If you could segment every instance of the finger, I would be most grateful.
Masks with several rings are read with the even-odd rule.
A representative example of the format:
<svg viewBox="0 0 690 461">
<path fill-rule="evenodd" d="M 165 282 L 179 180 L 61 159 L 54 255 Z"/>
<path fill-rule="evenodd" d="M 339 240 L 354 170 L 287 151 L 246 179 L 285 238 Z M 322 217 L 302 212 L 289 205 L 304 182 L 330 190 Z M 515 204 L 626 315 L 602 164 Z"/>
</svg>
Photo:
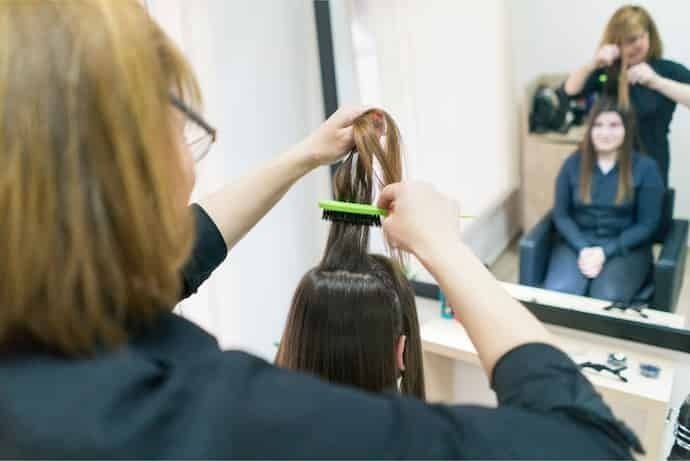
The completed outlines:
<svg viewBox="0 0 690 461">
<path fill-rule="evenodd" d="M 398 247 L 398 242 L 394 239 L 392 237 L 388 229 L 389 228 L 387 220 L 384 219 L 381 226 L 382 231 L 384 239 L 391 247 L 396 248 Z"/>
<path fill-rule="evenodd" d="M 330 118 L 334 124 L 338 127 L 347 127 L 352 125 L 353 121 L 360 116 L 366 112 L 375 108 L 369 105 L 367 106 L 362 106 L 344 107 L 337 110 Z"/>
<path fill-rule="evenodd" d="M 589 272 L 591 272 L 596 269 L 596 264 L 595 264 L 591 261 L 586 261 L 584 265 L 585 269 Z"/>
<path fill-rule="evenodd" d="M 340 135 L 342 140 L 346 140 L 347 141 L 347 145 L 345 146 L 345 150 L 347 150 L 351 148 L 354 144 L 353 128 L 351 125 L 344 128 L 340 128 Z"/>
<path fill-rule="evenodd" d="M 379 194 L 377 200 L 377 207 L 382 209 L 391 210 L 393 202 L 395 201 L 398 196 L 400 192 L 403 184 L 399 182 L 390 184 L 383 188 Z"/>
</svg>

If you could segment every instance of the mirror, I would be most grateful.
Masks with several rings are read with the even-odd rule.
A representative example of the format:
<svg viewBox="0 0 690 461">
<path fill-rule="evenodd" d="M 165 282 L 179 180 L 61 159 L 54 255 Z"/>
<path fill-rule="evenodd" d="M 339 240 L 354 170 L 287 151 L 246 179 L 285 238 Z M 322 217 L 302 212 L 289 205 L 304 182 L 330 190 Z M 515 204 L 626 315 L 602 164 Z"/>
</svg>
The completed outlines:
<svg viewBox="0 0 690 461">
<path fill-rule="evenodd" d="M 554 90 L 563 84 L 568 75 L 592 59 L 609 17 L 621 5 L 617 2 L 599 2 L 575 6 L 565 0 L 407 2 L 399 0 L 344 0 L 330 3 L 329 15 L 338 103 L 362 103 L 382 106 L 398 120 L 406 152 L 405 176 L 432 182 L 437 188 L 459 200 L 464 213 L 475 218 L 462 224 L 462 237 L 515 297 L 546 322 L 673 349 L 690 352 L 690 336 L 685 319 L 690 313 L 690 267 L 686 266 L 687 237 L 678 236 L 669 244 L 669 232 L 686 233 L 690 210 L 690 156 L 684 154 L 690 144 L 690 109 L 681 105 L 676 108 L 668 138 L 671 152 L 670 185 L 676 193 L 672 214 L 679 224 L 654 243 L 654 261 L 665 260 L 655 268 L 651 259 L 635 298 L 621 305 L 588 296 L 576 296 L 543 289 L 552 251 L 559 242 L 559 231 L 546 216 L 553 207 L 556 179 L 566 159 L 574 153 L 585 134 L 585 125 L 536 133 L 530 131 L 530 114 L 538 85 Z M 690 67 L 690 48 L 684 46 L 686 27 L 678 21 L 680 8 L 690 15 L 690 5 L 648 1 L 644 5 L 655 20 L 664 43 L 664 57 Z M 420 295 L 438 297 L 438 288 L 420 265 L 412 261 L 409 270 Z M 583 117 L 593 101 L 584 98 L 569 99 L 567 121 Z M 540 222 L 547 228 L 537 240 L 535 230 Z M 674 260 L 674 272 L 669 275 L 667 258 Z M 567 10 L 567 26 L 555 18 L 562 18 Z"/>
<path fill-rule="evenodd" d="M 651 459 L 665 459 L 672 443 L 672 423 L 690 387 L 690 370 L 687 366 L 690 338 L 686 318 L 690 313 L 690 266 L 686 265 L 688 220 L 690 211 L 690 156 L 684 154 L 690 144 L 690 109 L 679 105 L 674 113 L 668 138 L 671 152 L 670 183 L 676 194 L 671 216 L 677 220 L 653 247 L 657 273 L 648 252 L 647 270 L 635 294 L 653 283 L 644 301 L 658 310 L 628 302 L 623 306 L 607 300 L 544 289 L 544 279 L 561 231 L 545 216 L 554 206 L 557 175 L 585 135 L 585 127 L 572 123 L 585 115 L 593 101 L 589 98 L 559 98 L 558 90 L 571 72 L 592 59 L 607 21 L 622 2 L 606 1 L 575 3 L 565 0 L 410 1 L 400 0 L 315 1 L 318 29 L 327 23 L 332 43 L 319 39 L 324 90 L 331 86 L 331 102 L 380 105 L 396 118 L 406 150 L 406 177 L 425 180 L 460 201 L 463 214 L 474 215 L 474 220 L 461 222 L 461 237 L 513 295 L 546 324 L 561 347 L 579 364 L 616 414 L 638 433 Z M 414 259 L 407 268 L 417 294 L 426 374 L 434 384 L 427 394 L 451 401 L 492 403 L 483 375 L 477 369 L 473 345 L 458 323 L 441 318 L 450 313 L 435 282 Z M 649 0 L 643 3 L 656 22 L 664 43 L 664 56 L 690 67 L 690 49 L 685 45 L 685 26 L 678 18 L 690 15 L 690 5 Z M 566 107 L 565 116 L 553 117 L 546 131 L 530 130 L 530 119 L 538 86 L 543 85 L 541 107 Z M 617 194 L 617 183 L 597 178 L 596 190 Z M 660 203 L 664 200 L 662 186 L 651 196 Z M 372 241 L 373 252 L 382 250 L 381 237 Z M 639 97 L 639 87 L 629 93 L 633 101 Z M 331 7 L 327 15 L 318 17 L 325 4 Z M 323 68 L 329 57 L 334 73 Z M 628 210 L 628 217 L 642 212 Z M 604 166 L 597 165 L 604 177 Z"/>
</svg>

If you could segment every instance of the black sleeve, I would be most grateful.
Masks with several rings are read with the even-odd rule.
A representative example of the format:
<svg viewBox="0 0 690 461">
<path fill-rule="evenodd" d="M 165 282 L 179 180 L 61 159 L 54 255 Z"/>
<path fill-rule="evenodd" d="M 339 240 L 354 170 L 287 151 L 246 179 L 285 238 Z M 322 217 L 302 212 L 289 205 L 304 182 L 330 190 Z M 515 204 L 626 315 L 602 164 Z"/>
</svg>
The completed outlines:
<svg viewBox="0 0 690 461">
<path fill-rule="evenodd" d="M 652 243 L 652 238 L 660 223 L 664 192 L 664 184 L 656 161 L 645 158 L 645 170 L 639 187 L 635 192 L 634 198 L 636 210 L 635 223 L 630 227 L 624 230 L 617 239 L 613 240 L 604 246 L 604 252 L 607 258 L 620 254 L 626 254 L 630 250 L 639 246 Z"/>
<path fill-rule="evenodd" d="M 195 293 L 199 287 L 211 274 L 225 258 L 227 254 L 227 247 L 220 232 L 215 224 L 201 206 L 194 204 L 190 207 L 194 216 L 196 233 L 194 246 L 190 256 L 182 271 L 183 283 L 183 291 L 179 299 L 184 299 Z"/>
<path fill-rule="evenodd" d="M 559 413 L 597 428 L 622 445 L 631 447 L 639 452 L 643 451 L 639 440 L 630 430 L 614 417 L 613 413 L 573 361 L 560 350 L 545 344 L 532 343 L 521 346 L 505 354 L 495 366 L 492 378 L 492 387 L 495 391 L 500 406 L 518 407 L 541 413 Z"/>
<path fill-rule="evenodd" d="M 205 457 L 217 456 L 246 458 L 319 459 L 331 458 L 352 459 L 410 458 L 415 459 L 608 459 L 631 458 L 631 446 L 639 447 L 636 437 L 617 421 L 573 363 L 561 352 L 544 344 L 530 344 L 516 348 L 501 359 L 494 373 L 493 384 L 499 396 L 499 407 L 429 405 L 415 399 L 366 393 L 345 387 L 332 385 L 311 377 L 278 369 L 259 359 L 237 352 L 227 352 L 227 362 L 203 368 L 216 375 L 212 378 L 197 371 L 184 382 L 196 391 L 189 394 L 197 401 L 182 404 L 207 408 L 209 413 L 185 434 L 185 443 L 197 436 L 210 449 Z"/>
<path fill-rule="evenodd" d="M 572 216 L 571 211 L 574 199 L 572 196 L 571 187 L 569 178 L 574 169 L 575 161 L 575 157 L 571 155 L 564 163 L 560 171 L 556 181 L 555 195 L 553 211 L 552 215 L 554 224 L 559 232 L 575 252 L 578 253 L 584 248 L 589 246 L 589 241 L 585 237 Z"/>
<path fill-rule="evenodd" d="M 674 62 L 669 62 L 669 67 L 668 78 L 684 84 L 690 84 L 690 70 L 681 64 Z"/>
</svg>

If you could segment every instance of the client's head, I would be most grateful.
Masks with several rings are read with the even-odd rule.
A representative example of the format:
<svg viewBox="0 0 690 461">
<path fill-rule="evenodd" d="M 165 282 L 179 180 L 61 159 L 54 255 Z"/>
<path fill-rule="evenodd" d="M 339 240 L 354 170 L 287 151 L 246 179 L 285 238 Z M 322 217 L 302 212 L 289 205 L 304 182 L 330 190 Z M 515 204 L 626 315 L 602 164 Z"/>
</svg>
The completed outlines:
<svg viewBox="0 0 690 461">
<path fill-rule="evenodd" d="M 420 336 L 413 290 L 403 272 L 399 257 L 394 259 L 368 253 L 369 227 L 336 222 L 331 224 L 328 240 L 322 261 L 302 278 L 294 296 L 276 359 L 276 364 L 290 369 L 311 372 L 328 380 L 377 392 L 397 390 L 421 398 L 425 398 Z M 363 115 L 353 125 L 356 150 L 341 164 L 334 177 L 335 199 L 361 203 L 371 203 L 374 181 L 381 186 L 400 181 L 402 172 L 398 129 L 390 116 L 378 110 Z"/>
<path fill-rule="evenodd" d="M 397 390 L 400 377 L 400 392 L 424 398 L 424 384 L 419 330 L 413 291 L 397 264 L 389 258 L 378 255 L 366 255 L 358 268 L 317 267 L 309 271 L 302 279 L 295 293 L 276 361 L 278 365 L 291 369 L 311 372 L 333 382 L 359 387 L 374 392 Z"/>
<path fill-rule="evenodd" d="M 581 160 L 579 192 L 581 200 L 585 203 L 591 203 L 592 175 L 593 168 L 599 158 L 615 158 L 619 168 L 619 176 L 616 199 L 617 204 L 633 197 L 634 191 L 632 172 L 632 162 L 633 148 L 638 135 L 635 124 L 635 116 L 632 108 L 623 106 L 614 98 L 602 97 L 591 110 L 585 134 L 580 144 Z"/>
</svg>

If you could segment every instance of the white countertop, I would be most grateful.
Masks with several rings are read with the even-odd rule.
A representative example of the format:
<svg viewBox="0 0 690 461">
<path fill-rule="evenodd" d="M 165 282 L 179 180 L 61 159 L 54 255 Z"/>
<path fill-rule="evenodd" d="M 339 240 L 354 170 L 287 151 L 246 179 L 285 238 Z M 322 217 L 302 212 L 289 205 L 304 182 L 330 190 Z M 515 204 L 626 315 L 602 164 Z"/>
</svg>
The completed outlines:
<svg viewBox="0 0 690 461">
<path fill-rule="evenodd" d="M 673 363 L 660 357 L 642 353 L 632 349 L 628 351 L 617 348 L 615 352 L 623 352 L 627 357 L 627 369 L 622 375 L 629 379 L 627 383 L 605 372 L 598 372 L 585 369 L 584 373 L 598 390 L 628 398 L 632 397 L 659 402 L 669 402 L 674 378 L 674 368 Z M 479 364 L 477 352 L 461 324 L 453 319 L 442 318 L 439 300 L 416 297 L 422 343 L 425 351 L 468 363 Z M 568 337 L 560 331 L 556 333 L 552 330 L 556 344 L 563 350 L 577 363 L 588 361 L 605 364 L 610 348 L 604 344 Z M 660 367 L 661 371 L 658 378 L 652 379 L 641 376 L 638 371 L 639 362 L 652 363 Z M 536 302 L 545 302 L 543 297 Z M 509 292 L 515 288 L 509 287 Z"/>
</svg>

